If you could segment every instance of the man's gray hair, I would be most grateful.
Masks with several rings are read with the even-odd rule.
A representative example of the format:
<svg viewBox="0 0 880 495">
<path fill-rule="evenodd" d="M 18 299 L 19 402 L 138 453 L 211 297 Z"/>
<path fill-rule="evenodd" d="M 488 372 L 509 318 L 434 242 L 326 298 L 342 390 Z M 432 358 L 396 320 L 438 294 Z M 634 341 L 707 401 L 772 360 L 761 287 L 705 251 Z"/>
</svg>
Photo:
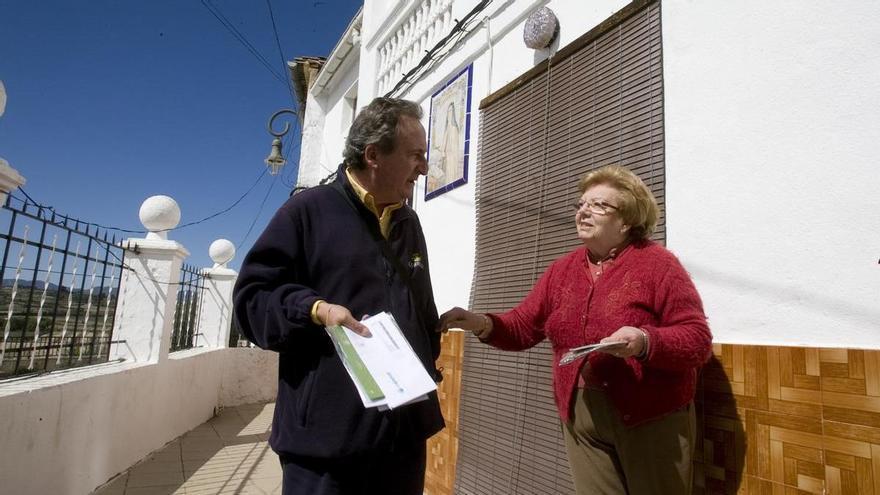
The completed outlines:
<svg viewBox="0 0 880 495">
<path fill-rule="evenodd" d="M 387 154 L 394 150 L 396 143 L 397 130 L 399 121 L 402 116 L 407 116 L 420 120 L 423 114 L 421 107 L 414 102 L 402 99 L 378 97 L 360 111 L 350 128 L 343 154 L 344 162 L 354 169 L 362 169 L 366 168 L 364 153 L 367 146 L 372 144 L 377 146 L 380 152 Z"/>
</svg>

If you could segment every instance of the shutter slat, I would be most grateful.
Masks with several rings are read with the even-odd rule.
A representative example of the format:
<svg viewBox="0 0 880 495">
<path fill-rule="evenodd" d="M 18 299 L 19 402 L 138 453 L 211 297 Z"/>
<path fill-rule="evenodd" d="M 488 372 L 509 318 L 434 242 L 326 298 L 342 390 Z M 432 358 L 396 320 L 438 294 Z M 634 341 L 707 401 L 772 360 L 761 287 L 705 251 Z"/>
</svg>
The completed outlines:
<svg viewBox="0 0 880 495">
<path fill-rule="evenodd" d="M 476 259 L 470 306 L 476 311 L 504 312 L 519 304 L 551 262 L 578 246 L 571 204 L 578 198 L 577 181 L 589 171 L 614 161 L 630 168 L 650 186 L 661 207 L 661 218 L 654 239 L 665 241 L 665 188 L 662 59 L 659 4 L 643 2 L 617 26 L 604 26 L 596 38 L 559 52 L 567 54 L 543 72 L 530 71 L 529 79 L 516 89 L 508 87 L 485 100 L 480 115 L 479 165 L 476 198 Z M 459 445 L 455 493 L 574 493 L 552 389 L 552 351 L 546 339 L 527 352 L 501 352 L 469 337 L 465 339 L 459 418 Z"/>
</svg>

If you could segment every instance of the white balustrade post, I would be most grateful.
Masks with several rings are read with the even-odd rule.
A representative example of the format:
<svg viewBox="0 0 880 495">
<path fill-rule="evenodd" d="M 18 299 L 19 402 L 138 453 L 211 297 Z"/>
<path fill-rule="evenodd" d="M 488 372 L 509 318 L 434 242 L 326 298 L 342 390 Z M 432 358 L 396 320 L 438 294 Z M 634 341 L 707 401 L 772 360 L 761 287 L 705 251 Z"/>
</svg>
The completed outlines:
<svg viewBox="0 0 880 495">
<path fill-rule="evenodd" d="M 206 276 L 202 298 L 201 314 L 198 325 L 198 336 L 195 345 L 203 345 L 209 348 L 224 348 L 228 346 L 232 313 L 232 292 L 238 274 L 235 270 L 229 269 L 226 265 L 235 256 L 235 246 L 227 239 L 218 239 L 212 243 L 209 249 L 209 254 L 214 263 L 214 267 L 202 269 L 202 273 Z"/>
<path fill-rule="evenodd" d="M 25 179 L 20 175 L 18 171 L 11 167 L 7 161 L 0 157 L 0 205 L 5 204 L 9 192 L 17 188 L 25 183 Z M 0 80 L 0 117 L 4 112 L 7 99 L 4 85 Z"/>
<path fill-rule="evenodd" d="M 124 261 L 131 270 L 125 269 L 122 276 L 112 341 L 125 341 L 110 345 L 110 359 L 122 358 L 136 362 L 157 362 L 167 359 L 171 341 L 182 261 L 190 254 L 181 244 L 167 238 L 167 230 L 175 227 L 180 221 L 180 210 L 176 202 L 168 196 L 153 196 L 144 201 L 139 212 L 140 220 L 149 232 L 144 238 L 130 238 L 123 242 L 126 252 Z"/>
</svg>

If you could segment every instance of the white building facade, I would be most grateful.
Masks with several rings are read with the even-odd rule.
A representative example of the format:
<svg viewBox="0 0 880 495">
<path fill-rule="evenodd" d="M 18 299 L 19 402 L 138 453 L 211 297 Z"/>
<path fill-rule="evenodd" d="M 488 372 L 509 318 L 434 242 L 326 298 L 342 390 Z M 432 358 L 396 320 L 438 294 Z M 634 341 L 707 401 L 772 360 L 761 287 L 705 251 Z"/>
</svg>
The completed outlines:
<svg viewBox="0 0 880 495">
<path fill-rule="evenodd" d="M 620 22 L 614 15 L 651 10 L 651 57 L 657 59 L 660 101 L 651 115 L 660 127 L 656 191 L 666 214 L 661 238 L 691 274 L 702 297 L 716 342 L 725 344 L 878 350 L 880 343 L 880 176 L 875 170 L 873 148 L 880 140 L 880 59 L 873 55 L 880 42 L 880 31 L 865 20 L 880 17 L 880 5 L 850 1 L 828 5 L 788 1 L 585 1 L 368 0 L 328 60 L 339 57 L 336 67 L 309 94 L 300 164 L 300 184 L 311 185 L 334 170 L 341 159 L 346 130 L 356 109 L 386 93 L 421 103 L 428 132 L 434 97 L 463 70 L 471 69 L 467 183 L 425 200 L 426 180 L 418 182 L 414 205 L 426 232 L 438 310 L 459 306 L 481 310 L 511 307 L 516 301 L 480 304 L 491 284 L 480 285 L 478 237 L 481 166 L 494 159 L 483 130 L 495 125 L 484 121 L 501 93 L 522 94 L 526 79 L 555 81 L 540 71 L 576 70 L 576 63 L 563 64 L 573 52 L 566 49 L 594 31 L 612 35 Z M 535 202 L 525 193 L 539 186 L 562 199 L 573 197 L 579 175 L 549 184 L 531 162 L 547 159 L 541 153 L 511 157 L 510 175 L 522 170 L 521 189 L 509 190 L 507 215 L 527 219 Z M 544 6 L 558 17 L 558 34 L 548 48 L 531 49 L 522 41 L 527 18 Z M 518 363 L 517 385 L 547 366 L 542 353 L 537 360 Z M 545 100 L 548 117 L 570 107 L 560 103 L 549 82 Z M 512 233 L 540 246 L 548 239 L 524 229 Z M 467 470 L 460 465 L 456 492 L 468 493 Z M 465 346 L 465 373 L 481 351 Z M 557 127 L 548 124 L 544 138 L 549 154 Z M 534 254 L 536 275 L 550 260 Z M 579 134 L 568 140 L 571 147 L 592 137 Z M 524 122 L 531 117 L 526 105 L 519 111 Z M 514 423 L 532 412 L 518 409 Z M 462 429 L 466 429 L 466 402 L 463 398 Z M 468 457 L 468 446 L 462 446 L 459 461 Z M 518 466 L 506 479 L 521 476 Z M 576 242 L 573 221 L 569 237 Z M 483 252 L 493 251 L 490 239 Z"/>
<path fill-rule="evenodd" d="M 880 101 L 875 96 L 880 65 L 871 55 L 880 33 L 862 20 L 880 13 L 880 7 L 859 2 L 825 8 L 793 2 L 700 2 L 667 1 L 662 3 L 662 26 L 668 247 L 681 258 L 700 288 L 717 341 L 873 348 L 880 346 L 880 193 L 880 180 L 874 171 L 873 144 L 880 141 Z M 427 232 L 438 307 L 468 306 L 473 274 L 475 219 L 474 198 L 479 165 L 479 101 L 509 83 L 628 4 L 624 1 L 489 2 L 455 49 L 416 82 L 393 95 L 422 103 L 427 127 L 431 95 L 468 65 L 473 64 L 469 178 L 467 184 L 425 203 L 423 180 L 414 205 Z M 309 94 L 304 127 L 299 183 L 312 186 L 338 166 L 354 104 L 361 106 L 386 93 L 479 2 L 446 0 L 397 2 L 368 0 L 330 57 Z M 532 50 L 522 42 L 525 17 L 545 5 L 560 19 L 558 40 L 549 49 Z"/>
</svg>

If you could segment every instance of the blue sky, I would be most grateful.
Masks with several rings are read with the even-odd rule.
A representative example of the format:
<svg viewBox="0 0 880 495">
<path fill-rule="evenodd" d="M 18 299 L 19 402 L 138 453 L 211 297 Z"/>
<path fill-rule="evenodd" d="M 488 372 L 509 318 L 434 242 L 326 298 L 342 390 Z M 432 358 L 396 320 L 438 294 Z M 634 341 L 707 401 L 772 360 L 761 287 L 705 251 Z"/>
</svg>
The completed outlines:
<svg viewBox="0 0 880 495">
<path fill-rule="evenodd" d="M 0 155 L 27 179 L 25 190 L 35 200 L 81 220 L 128 229 L 142 229 L 137 214 L 142 201 L 155 193 L 173 196 L 182 209 L 181 224 L 199 220 L 227 208 L 256 183 L 251 193 L 236 207 L 215 219 L 168 233 L 192 253 L 185 263 L 209 267 L 208 245 L 217 238 L 226 238 L 240 246 L 231 266 L 237 269 L 244 255 L 274 212 L 287 198 L 296 177 L 298 146 L 293 150 L 283 173 L 275 179 L 266 173 L 257 183 L 272 141 L 264 126 L 272 112 L 293 105 L 289 90 L 216 19 L 200 0 L 111 1 L 107 0 L 0 0 L 0 76 L 8 96 L 5 113 L 0 119 Z M 270 0 L 285 60 L 305 55 L 327 56 L 362 3 L 350 0 Z M 210 4 L 220 11 L 266 60 L 277 74 L 283 71 L 266 0 L 211 0 Z M 253 231 L 244 238 L 254 219 Z"/>
</svg>

